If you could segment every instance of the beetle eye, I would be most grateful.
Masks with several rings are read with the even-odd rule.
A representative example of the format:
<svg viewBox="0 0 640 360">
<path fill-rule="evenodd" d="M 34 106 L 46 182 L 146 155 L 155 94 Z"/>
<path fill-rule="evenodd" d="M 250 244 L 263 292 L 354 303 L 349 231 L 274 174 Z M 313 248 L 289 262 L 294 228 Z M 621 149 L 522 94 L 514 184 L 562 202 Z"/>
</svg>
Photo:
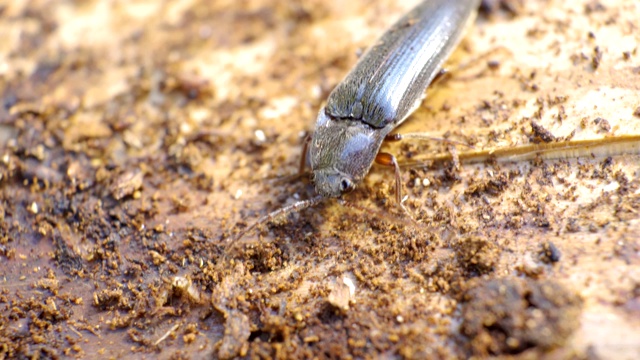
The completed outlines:
<svg viewBox="0 0 640 360">
<path fill-rule="evenodd" d="M 352 183 L 349 179 L 345 178 L 343 178 L 340 183 L 340 186 L 341 192 L 345 192 L 348 191 L 352 189 Z"/>
</svg>

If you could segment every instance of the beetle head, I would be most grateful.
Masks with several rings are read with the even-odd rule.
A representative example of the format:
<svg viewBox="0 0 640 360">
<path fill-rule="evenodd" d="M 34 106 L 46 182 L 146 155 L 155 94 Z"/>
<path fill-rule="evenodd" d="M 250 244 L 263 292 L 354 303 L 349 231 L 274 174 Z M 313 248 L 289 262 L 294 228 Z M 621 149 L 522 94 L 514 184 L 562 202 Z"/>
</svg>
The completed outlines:
<svg viewBox="0 0 640 360">
<path fill-rule="evenodd" d="M 309 157 L 312 170 L 312 177 L 317 193 L 325 197 L 338 197 L 354 189 L 367 173 L 377 153 L 383 138 L 379 131 L 360 121 L 345 119 L 332 119 L 322 108 L 319 114 L 315 131 L 312 137 L 309 152 Z"/>
</svg>

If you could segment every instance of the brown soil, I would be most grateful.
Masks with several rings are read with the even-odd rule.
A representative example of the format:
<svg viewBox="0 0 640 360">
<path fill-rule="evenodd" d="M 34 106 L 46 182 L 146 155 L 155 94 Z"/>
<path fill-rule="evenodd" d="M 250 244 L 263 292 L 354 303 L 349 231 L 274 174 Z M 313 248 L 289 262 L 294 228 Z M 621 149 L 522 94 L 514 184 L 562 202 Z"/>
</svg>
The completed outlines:
<svg viewBox="0 0 640 360">
<path fill-rule="evenodd" d="M 451 75 L 431 87 L 421 108 L 399 129 L 399 133 L 420 132 L 471 144 L 474 148 L 456 147 L 462 161 L 458 168 L 451 162 L 446 142 L 404 141 L 383 146 L 403 162 L 402 182 L 412 220 L 396 206 L 392 171 L 376 166 L 357 190 L 344 197 L 344 205 L 334 200 L 263 224 L 229 247 L 232 237 L 266 213 L 315 195 L 307 180 L 286 178 L 297 171 L 304 132 L 312 130 L 316 110 L 369 44 L 415 1 L 313 1 L 52 2 L 36 1 L 0 4 L 0 289 L 0 358 L 459 358 L 497 356 L 525 358 L 601 358 L 632 359 L 640 357 L 640 153 L 640 100 L 639 5 L 634 1 L 511 1 L 478 19 L 450 61 Z M 601 145 L 515 157 L 503 149 L 595 140 Z M 469 153 L 500 153 L 481 161 Z"/>
</svg>

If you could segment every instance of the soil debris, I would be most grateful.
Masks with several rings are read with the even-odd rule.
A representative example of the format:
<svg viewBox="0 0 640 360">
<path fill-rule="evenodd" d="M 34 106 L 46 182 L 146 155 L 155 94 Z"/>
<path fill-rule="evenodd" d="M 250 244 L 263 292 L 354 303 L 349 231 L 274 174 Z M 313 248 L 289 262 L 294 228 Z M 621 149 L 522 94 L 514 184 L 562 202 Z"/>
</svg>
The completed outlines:
<svg viewBox="0 0 640 360">
<path fill-rule="evenodd" d="M 472 282 L 463 297 L 461 332 L 470 339 L 468 346 L 473 354 L 482 356 L 495 355 L 518 354 L 532 348 L 538 348 L 542 351 L 563 345 L 574 331 L 578 328 L 582 302 L 578 296 L 572 293 L 563 286 L 553 280 L 535 281 L 517 278 L 506 278 L 489 280 L 479 279 Z"/>
</svg>

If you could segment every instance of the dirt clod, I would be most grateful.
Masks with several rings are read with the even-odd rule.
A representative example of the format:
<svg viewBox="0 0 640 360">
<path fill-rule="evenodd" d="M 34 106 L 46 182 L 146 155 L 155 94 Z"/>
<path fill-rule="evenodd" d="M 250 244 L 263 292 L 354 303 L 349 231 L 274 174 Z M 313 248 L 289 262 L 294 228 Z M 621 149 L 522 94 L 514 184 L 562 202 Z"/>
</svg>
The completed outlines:
<svg viewBox="0 0 640 360">
<path fill-rule="evenodd" d="M 506 278 L 490 280 L 479 279 L 473 282 L 463 297 L 462 310 L 462 333 L 469 339 L 468 348 L 474 355 L 490 355 L 517 354 L 532 348 L 543 350 L 563 345 L 578 326 L 582 300 L 557 282 L 550 280 L 538 281 L 516 278 Z"/>
</svg>

